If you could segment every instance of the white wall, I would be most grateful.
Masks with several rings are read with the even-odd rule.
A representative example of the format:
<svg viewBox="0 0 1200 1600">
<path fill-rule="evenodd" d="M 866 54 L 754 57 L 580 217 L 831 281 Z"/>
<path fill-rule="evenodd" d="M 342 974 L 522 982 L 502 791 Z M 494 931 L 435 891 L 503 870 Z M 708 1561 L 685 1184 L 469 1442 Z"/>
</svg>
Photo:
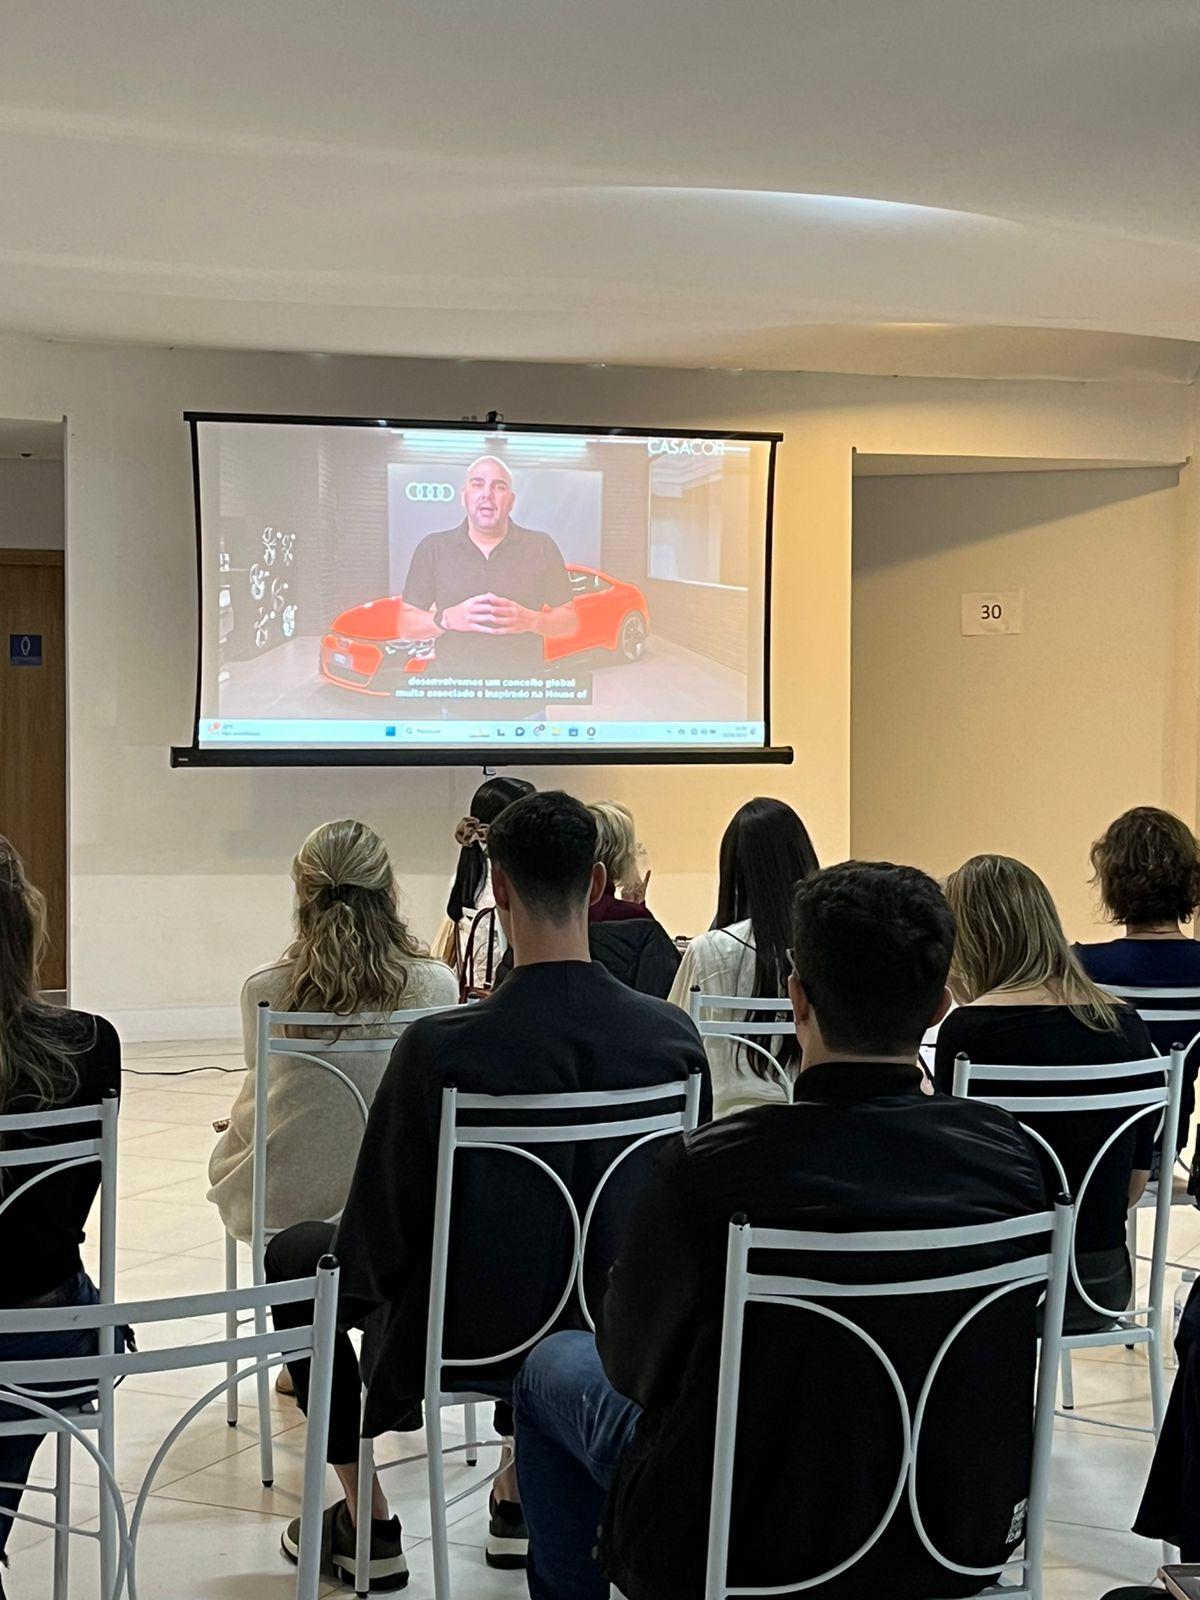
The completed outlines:
<svg viewBox="0 0 1200 1600">
<path fill-rule="evenodd" d="M 64 544 L 64 469 L 61 460 L 15 459 L 0 459 L 0 548 L 47 550 L 62 549 Z"/>
<path fill-rule="evenodd" d="M 1180 387 L 954 382 L 448 363 L 97 347 L 0 340 L 0 415 L 67 420 L 67 554 L 71 773 L 72 989 L 76 1003 L 108 1010 L 130 1031 L 201 1029 L 207 1013 L 225 1025 L 242 976 L 277 953 L 287 935 L 290 857 L 305 831 L 333 814 L 359 813 L 390 842 L 419 932 L 431 936 L 455 853 L 450 833 L 480 775 L 462 770 L 170 771 L 168 746 L 190 742 L 195 666 L 195 576 L 190 463 L 184 409 L 449 417 L 496 408 L 512 420 L 783 430 L 776 498 L 774 737 L 797 748 L 795 767 L 540 769 L 536 781 L 565 783 L 587 799 L 606 794 L 633 805 L 654 866 L 653 904 L 671 930 L 696 930 L 711 918 L 717 838 L 733 808 L 757 792 L 779 793 L 805 814 L 823 858 L 843 857 L 850 842 L 851 451 L 1176 460 L 1190 452 L 1190 392 Z"/>
<path fill-rule="evenodd" d="M 941 876 L 976 852 L 1020 855 L 1047 880 L 1072 937 L 1103 937 L 1089 881 L 1088 846 L 1114 816 L 1133 804 L 1166 804 L 1193 815 L 1194 797 L 1176 782 L 1175 740 L 1195 741 L 1195 712 L 1185 718 L 1172 693 L 1190 642 L 1181 632 L 1175 598 L 1196 536 L 1176 470 L 1050 472 L 858 479 L 854 495 L 852 842 L 856 855 L 909 861 Z M 993 590 L 1024 590 L 1023 632 L 1018 635 L 963 636 L 961 594 Z"/>
</svg>

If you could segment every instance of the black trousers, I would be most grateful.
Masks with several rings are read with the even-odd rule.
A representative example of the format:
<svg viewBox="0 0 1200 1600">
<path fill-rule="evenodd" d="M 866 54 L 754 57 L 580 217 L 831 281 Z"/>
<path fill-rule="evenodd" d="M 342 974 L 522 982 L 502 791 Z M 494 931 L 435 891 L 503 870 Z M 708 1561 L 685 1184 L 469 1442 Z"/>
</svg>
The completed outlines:
<svg viewBox="0 0 1200 1600">
<path fill-rule="evenodd" d="M 1183 1563 L 1200 1562 L 1200 1278 L 1194 1284 L 1186 1304 L 1175 1343 L 1178 1367 L 1146 1486 L 1133 1530 L 1143 1536 L 1179 1546 Z"/>
<path fill-rule="evenodd" d="M 361 1420 L 361 1376 L 357 1357 L 347 1331 L 339 1327 L 335 1339 L 327 1459 L 330 1464 L 345 1466 L 357 1463 Z M 268 1283 L 313 1276 L 321 1257 L 330 1253 L 336 1226 L 317 1221 L 297 1224 L 274 1236 L 267 1244 L 265 1266 Z M 299 1328 L 312 1321 L 312 1302 L 298 1302 L 271 1308 L 276 1329 Z M 301 1411 L 307 1416 L 311 1361 L 304 1359 L 287 1363 Z"/>
<path fill-rule="evenodd" d="M 348 1331 L 340 1325 L 335 1336 L 327 1462 L 337 1467 L 357 1463 L 361 1426 L 362 1375 Z M 333 1252 L 334 1224 L 314 1221 L 296 1224 L 274 1236 L 267 1244 L 265 1267 L 268 1284 L 313 1276 L 322 1257 Z M 312 1302 L 299 1302 L 271 1308 L 276 1329 L 301 1327 L 312 1321 Z M 287 1363 L 300 1409 L 307 1416 L 311 1362 L 306 1359 Z M 511 1437 L 513 1426 L 511 1405 L 505 1396 L 495 1405 L 495 1431 Z M 407 1416 L 395 1420 L 397 1430 L 420 1428 L 422 1421 L 419 1403 Z M 496 1385 L 496 1392 L 509 1392 L 510 1385 Z"/>
</svg>

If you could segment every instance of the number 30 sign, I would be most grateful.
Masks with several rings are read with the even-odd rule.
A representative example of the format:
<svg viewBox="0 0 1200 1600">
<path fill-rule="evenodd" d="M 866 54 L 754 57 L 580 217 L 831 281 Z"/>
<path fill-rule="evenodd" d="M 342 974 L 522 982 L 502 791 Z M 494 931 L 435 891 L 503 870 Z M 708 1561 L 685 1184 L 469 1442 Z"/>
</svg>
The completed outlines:
<svg viewBox="0 0 1200 1600">
<path fill-rule="evenodd" d="M 962 594 L 961 631 L 963 635 L 1002 634 L 1017 634 L 1023 632 L 1023 590 L 966 593 Z"/>
</svg>

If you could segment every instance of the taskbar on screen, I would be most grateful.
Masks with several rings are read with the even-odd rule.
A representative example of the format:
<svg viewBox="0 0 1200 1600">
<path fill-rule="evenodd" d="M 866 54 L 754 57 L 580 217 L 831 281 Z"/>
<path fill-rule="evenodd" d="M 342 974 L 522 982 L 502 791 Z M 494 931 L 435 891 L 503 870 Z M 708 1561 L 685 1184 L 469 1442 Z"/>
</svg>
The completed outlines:
<svg viewBox="0 0 1200 1600">
<path fill-rule="evenodd" d="M 404 721 L 321 719 L 210 719 L 201 720 L 196 744 L 202 748 L 266 746 L 289 749 L 376 746 L 417 747 L 509 746 L 526 743 L 535 748 L 552 744 L 567 746 L 673 747 L 721 744 L 750 747 L 762 746 L 766 736 L 763 722 L 600 722 L 539 720 L 522 722 L 450 720 L 424 722 Z"/>
</svg>

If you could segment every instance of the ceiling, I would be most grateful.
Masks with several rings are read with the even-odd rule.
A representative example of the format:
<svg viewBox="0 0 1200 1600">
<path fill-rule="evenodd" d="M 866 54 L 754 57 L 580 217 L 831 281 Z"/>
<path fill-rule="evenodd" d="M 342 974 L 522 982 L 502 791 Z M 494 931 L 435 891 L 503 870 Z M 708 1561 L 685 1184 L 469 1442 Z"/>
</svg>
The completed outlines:
<svg viewBox="0 0 1200 1600">
<path fill-rule="evenodd" d="M 0 328 L 56 337 L 307 350 L 759 368 L 1193 378 L 1200 364 L 1200 10 L 1191 0 L 724 0 L 486 1 L 209 0 L 202 8 L 154 0 L 60 0 L 54 7 L 10 7 L 0 54 Z"/>
</svg>

